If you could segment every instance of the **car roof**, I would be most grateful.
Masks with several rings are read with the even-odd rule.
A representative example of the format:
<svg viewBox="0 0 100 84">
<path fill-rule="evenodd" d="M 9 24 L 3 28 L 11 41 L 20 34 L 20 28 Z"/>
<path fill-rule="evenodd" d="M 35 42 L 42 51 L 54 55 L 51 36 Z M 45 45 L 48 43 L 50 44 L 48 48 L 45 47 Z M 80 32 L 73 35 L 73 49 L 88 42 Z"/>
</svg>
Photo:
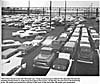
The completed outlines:
<svg viewBox="0 0 100 84">
<path fill-rule="evenodd" d="M 41 50 L 49 50 L 50 51 L 54 49 L 50 47 L 49 47 L 42 47 Z"/>
<path fill-rule="evenodd" d="M 70 53 L 59 53 L 59 54 L 58 58 L 62 58 L 70 60 Z"/>
<path fill-rule="evenodd" d="M 7 55 L 8 55 L 13 52 L 16 51 L 17 51 L 17 49 L 11 48 L 8 49 L 2 52 L 2 55 L 6 56 Z"/>
<path fill-rule="evenodd" d="M 67 47 L 65 46 L 71 47 L 75 46 L 76 43 L 71 41 L 67 42 L 64 46 Z"/>
</svg>

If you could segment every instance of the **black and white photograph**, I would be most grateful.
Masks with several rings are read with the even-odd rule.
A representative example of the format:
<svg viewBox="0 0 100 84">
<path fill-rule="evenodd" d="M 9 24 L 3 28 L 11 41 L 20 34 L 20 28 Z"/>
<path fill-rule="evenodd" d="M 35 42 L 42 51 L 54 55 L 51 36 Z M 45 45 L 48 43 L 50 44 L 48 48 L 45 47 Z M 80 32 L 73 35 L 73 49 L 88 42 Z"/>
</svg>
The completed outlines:
<svg viewBox="0 0 100 84">
<path fill-rule="evenodd" d="M 100 37 L 99 30 L 100 14 L 99 0 L 97 1 L 83 1 L 55 0 L 1 0 L 1 53 L 1 76 L 48 76 L 46 77 L 55 76 L 55 77 L 62 76 L 69 76 L 67 77 L 74 76 L 99 76 L 99 63 L 100 65 L 99 58 L 100 60 L 99 52 L 100 52 L 99 48 L 100 44 L 99 39 L 100 41 L 99 35 Z"/>
</svg>

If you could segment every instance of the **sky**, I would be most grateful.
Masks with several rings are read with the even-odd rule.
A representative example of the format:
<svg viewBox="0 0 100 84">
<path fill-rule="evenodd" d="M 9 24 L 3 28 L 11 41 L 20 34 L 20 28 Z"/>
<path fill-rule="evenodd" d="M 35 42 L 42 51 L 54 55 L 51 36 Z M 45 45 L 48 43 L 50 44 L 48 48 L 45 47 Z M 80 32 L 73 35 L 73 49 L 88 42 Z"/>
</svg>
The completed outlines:
<svg viewBox="0 0 100 84">
<path fill-rule="evenodd" d="M 99 0 L 93 0 L 95 1 L 91 0 L 87 0 L 89 1 L 85 0 L 84 1 L 82 0 L 83 1 L 77 0 L 78 1 L 72 0 L 66 0 L 67 3 L 67 7 L 88 7 L 92 4 L 90 3 L 93 3 L 93 7 L 98 7 L 99 5 Z M 2 2 L 2 6 L 5 7 L 28 7 L 28 2 L 29 0 L 1 0 Z M 50 0 L 30 0 L 30 8 L 31 7 L 49 7 Z M 52 2 L 52 6 L 55 7 L 64 7 L 64 2 L 65 0 L 51 0 Z"/>
</svg>

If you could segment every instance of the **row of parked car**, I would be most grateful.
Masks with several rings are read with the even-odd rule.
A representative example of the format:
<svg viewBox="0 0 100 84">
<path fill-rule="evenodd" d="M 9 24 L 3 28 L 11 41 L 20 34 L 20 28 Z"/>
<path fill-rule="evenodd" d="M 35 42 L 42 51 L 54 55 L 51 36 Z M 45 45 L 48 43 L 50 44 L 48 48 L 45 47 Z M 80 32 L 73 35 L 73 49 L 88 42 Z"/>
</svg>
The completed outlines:
<svg viewBox="0 0 100 84">
<path fill-rule="evenodd" d="M 83 63 L 93 64 L 94 62 L 94 50 L 92 49 L 93 45 L 90 45 L 95 42 L 96 41 L 93 41 L 94 38 L 98 38 L 95 33 L 97 32 L 93 33 L 94 29 L 90 27 L 88 28 L 83 24 L 79 22 L 85 21 L 81 19 L 81 21 L 77 20 L 72 24 L 63 32 L 58 36 L 48 36 L 44 38 L 44 37 L 40 35 L 36 35 L 35 39 L 31 40 L 33 41 L 28 41 L 21 43 L 22 44 L 15 49 L 13 48 L 8 49 L 3 51 L 2 56 L 3 71 L 3 75 L 11 75 L 11 73 L 13 70 L 16 71 L 12 74 L 15 75 L 19 73 L 19 72 L 22 68 L 26 68 L 26 63 L 21 65 L 21 63 L 22 57 L 19 57 L 20 60 L 19 61 L 18 60 L 19 64 L 16 62 L 17 63 L 15 67 L 10 67 L 9 70 L 5 69 L 7 66 L 11 66 L 10 65 L 9 62 L 13 63 L 13 61 L 10 61 L 14 59 L 13 57 L 17 57 L 16 60 L 18 57 L 16 56 L 23 56 L 27 54 L 28 54 L 33 51 L 39 46 L 41 46 L 42 47 L 39 54 L 33 59 L 33 67 L 36 67 L 45 69 L 49 69 L 49 73 L 48 71 L 47 76 L 66 76 L 68 75 L 72 65 L 72 62 L 75 61 Z M 17 54 L 13 56 L 11 53 L 8 57 L 7 53 L 12 51 L 13 53 L 17 53 Z M 8 63 L 9 65 L 6 66 L 6 63 Z M 96 45 L 95 48 L 96 50 Z M 15 70 L 13 69 L 17 69 Z M 92 43 L 91 42 L 92 40 Z"/>
<path fill-rule="evenodd" d="M 12 55 L 16 54 L 16 56 L 20 56 L 25 55 L 33 51 L 34 51 L 34 49 L 40 45 L 43 45 L 41 46 L 45 48 L 42 48 L 45 49 L 46 49 L 45 47 L 49 46 L 51 46 L 51 42 L 55 47 L 55 50 L 59 49 L 62 45 L 66 41 L 68 36 L 67 37 L 67 33 L 69 36 L 70 31 L 69 30 L 65 32 L 60 35 L 58 39 L 56 38 L 58 37 L 53 36 L 49 36 L 45 38 L 43 36 L 39 35 L 36 36 L 35 39 L 31 40 L 33 41 L 28 41 L 21 43 L 20 42 L 12 40 L 3 40 L 2 50 L 3 48 L 2 56 L 3 70 L 7 62 L 9 63 L 9 60 L 13 60 L 13 58 L 14 56 Z M 48 49 L 47 47 L 47 50 L 46 52 L 45 51 L 44 49 L 44 51 L 44 52 L 42 52 L 42 53 L 46 53 L 48 54 L 51 53 L 52 50 L 53 48 L 49 49 L 50 50 L 51 50 L 49 53 Z M 9 75 L 10 72 L 6 69 L 7 72 L 2 72 L 5 73 L 7 75 Z M 62 40 L 62 44 L 58 47 L 57 45 L 59 45 Z M 43 50 L 41 48 L 41 51 L 43 51 Z M 17 58 L 21 58 L 23 57 L 19 57 Z M 13 46 L 14 43 L 15 46 Z M 19 45 L 17 44 L 19 43 Z M 20 61 L 21 63 L 21 60 Z"/>
<path fill-rule="evenodd" d="M 82 63 L 89 64 L 93 64 L 94 62 L 94 56 L 95 58 L 94 50 L 92 48 L 93 46 L 91 44 L 91 39 L 90 41 L 91 36 L 87 33 L 90 33 L 88 32 L 88 28 L 84 26 L 86 25 L 82 24 L 79 24 L 79 26 L 78 24 L 74 30 L 73 28 L 73 33 L 72 33 L 70 38 L 66 40 L 66 41 L 62 47 L 61 51 L 59 48 L 59 46 L 55 49 L 55 48 L 54 44 L 53 47 L 49 45 L 50 46 L 43 47 L 41 50 L 40 54 L 33 59 L 34 63 L 33 66 L 37 67 L 42 68 L 50 69 L 48 73 L 47 72 L 47 76 L 63 76 L 68 75 L 69 72 L 71 67 L 72 61 L 76 61 L 80 63 L 80 62 Z M 47 50 L 50 52 L 48 53 L 43 52 L 45 51 Z M 53 41 L 52 41 L 51 45 L 52 45 Z M 62 43 L 58 44 L 60 45 Z M 51 55 L 50 53 L 51 50 Z"/>
<path fill-rule="evenodd" d="M 77 52 L 77 48 L 80 35 L 80 28 L 79 26 L 78 28 L 79 24 L 76 28 L 75 25 L 71 25 L 68 29 L 67 27 L 67 30 L 60 35 L 59 38 L 56 39 L 52 41 L 51 45 L 46 46 L 48 45 L 46 45 L 42 47 L 40 54 L 33 59 L 34 63 L 33 66 L 41 68 L 50 69 L 48 73 L 47 72 L 47 76 L 67 76 L 70 70 L 72 63 L 73 60 L 74 62 L 74 58 L 72 58 L 76 55 L 75 53 Z M 46 50 L 50 51 L 49 52 L 49 53 L 46 54 L 45 55 Z M 69 30 L 73 32 L 68 32 Z M 45 52 L 44 51 L 45 49 Z M 51 55 L 50 53 L 51 52 Z"/>
<path fill-rule="evenodd" d="M 47 16 L 42 16 L 32 15 L 28 16 L 24 14 L 19 14 L 21 15 L 17 14 L 15 15 L 3 15 L 2 20 L 2 26 L 4 26 L 8 25 L 10 27 L 14 27 L 23 28 L 25 25 L 35 23 L 48 22 L 50 25 L 50 18 L 47 14 Z M 60 25 L 58 24 L 63 25 L 64 25 L 64 17 L 62 16 L 54 16 L 56 17 L 52 17 L 51 20 L 52 23 L 55 23 L 55 25 Z M 70 20 L 70 19 L 69 18 L 69 20 Z"/>
</svg>

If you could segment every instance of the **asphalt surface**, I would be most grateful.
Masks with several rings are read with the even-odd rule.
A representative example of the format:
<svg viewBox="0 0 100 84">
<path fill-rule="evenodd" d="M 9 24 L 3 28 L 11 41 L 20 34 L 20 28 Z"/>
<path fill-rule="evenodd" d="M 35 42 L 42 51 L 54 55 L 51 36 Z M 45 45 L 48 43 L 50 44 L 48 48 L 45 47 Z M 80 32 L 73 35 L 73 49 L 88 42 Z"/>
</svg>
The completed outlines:
<svg viewBox="0 0 100 84">
<path fill-rule="evenodd" d="M 37 47 L 34 51 L 29 54 L 25 56 L 24 57 L 24 62 L 27 64 L 26 69 L 21 70 L 19 74 L 17 75 L 22 75 L 35 76 L 45 76 L 49 70 L 50 69 L 46 70 L 48 69 L 43 69 L 35 67 L 33 67 L 33 60 L 39 53 L 41 49 L 41 46 Z M 57 26 L 55 30 L 53 30 L 45 35 L 45 37 L 48 36 L 59 36 L 62 31 L 63 33 L 64 29 L 64 25 L 63 27 L 61 26 L 58 27 Z"/>
<path fill-rule="evenodd" d="M 97 76 L 99 72 L 98 56 L 96 53 L 94 56 L 94 64 L 90 65 L 92 64 L 86 64 L 77 62 L 73 62 L 72 65 L 69 75 L 70 76 L 92 76 L 90 75 L 95 76 Z M 23 75 L 27 76 L 25 75 L 30 76 L 44 76 L 48 73 L 49 69 L 43 69 L 35 67 L 33 67 L 33 59 L 39 54 L 41 47 L 40 45 L 39 47 L 38 47 L 32 52 L 27 55 L 24 56 L 23 62 L 26 62 L 27 63 L 27 67 L 26 68 L 21 70 L 18 75 L 25 76 Z M 1 31 L 3 32 L 2 35 L 3 36 L 2 39 L 11 39 L 18 40 L 22 42 L 26 41 L 26 39 L 22 39 L 14 37 L 11 36 L 11 32 L 14 31 L 20 30 L 17 28 L 5 28 Z M 64 26 L 57 26 L 55 30 L 53 30 L 45 35 L 45 37 L 47 36 L 51 36 L 51 35 L 55 36 L 59 36 L 61 32 L 65 31 L 64 30 Z M 87 27 L 90 26 L 94 26 L 94 27 L 98 33 L 99 28 L 98 30 L 98 23 L 94 23 L 94 19 L 93 21 L 90 22 L 89 20 L 87 23 L 85 23 Z M 27 40 L 31 40 L 34 38 L 29 38 L 31 39 L 27 39 Z"/>
<path fill-rule="evenodd" d="M 96 51 L 95 52 L 93 48 L 94 56 L 93 54 L 94 63 L 92 64 L 88 64 L 82 63 L 75 61 L 72 63 L 72 66 L 70 71 L 69 76 L 98 76 L 99 74 L 99 57 Z M 93 19 L 91 20 L 92 19 L 87 19 L 87 22 L 84 23 L 88 29 L 89 26 L 93 26 L 96 31 L 99 32 L 99 26 L 97 22 Z M 94 45 L 92 41 L 91 40 L 90 44 L 92 48 L 93 46 Z M 78 50 L 77 49 L 77 51 L 78 51 Z M 76 53 L 76 55 L 77 55 L 77 54 Z"/>
</svg>

